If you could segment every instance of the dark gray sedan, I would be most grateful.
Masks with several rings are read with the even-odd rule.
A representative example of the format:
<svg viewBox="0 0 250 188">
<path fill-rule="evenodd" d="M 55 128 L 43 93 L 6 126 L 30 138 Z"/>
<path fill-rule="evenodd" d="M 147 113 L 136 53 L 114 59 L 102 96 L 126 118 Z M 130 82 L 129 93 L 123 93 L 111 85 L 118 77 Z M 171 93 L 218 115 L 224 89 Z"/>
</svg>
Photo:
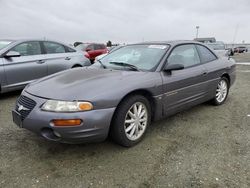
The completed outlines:
<svg viewBox="0 0 250 188">
<path fill-rule="evenodd" d="M 53 41 L 31 40 L 0 40 L 0 93 L 19 89 L 23 89 L 27 84 L 35 80 L 40 78 L 57 72 L 75 67 L 80 67 L 90 65 L 90 61 L 84 56 L 83 52 L 77 51 L 68 45 Z"/>
<path fill-rule="evenodd" d="M 135 44 L 126 46 L 107 55 L 90 67 L 65 71 L 53 75 L 39 80 L 26 87 L 17 101 L 16 107 L 13 113 L 14 122 L 19 126 L 36 133 L 49 140 L 70 143 L 78 143 L 94 141 L 102 141 L 109 135 L 119 144 L 127 147 L 132 146 L 139 142 L 143 137 L 147 128 L 150 124 L 152 120 L 158 120 L 201 103 L 209 101 L 216 105 L 220 105 L 224 103 L 228 95 L 229 89 L 235 80 L 235 62 L 231 59 L 219 57 L 204 45 L 193 41 L 174 41 L 170 42 L 156 42 Z"/>
</svg>

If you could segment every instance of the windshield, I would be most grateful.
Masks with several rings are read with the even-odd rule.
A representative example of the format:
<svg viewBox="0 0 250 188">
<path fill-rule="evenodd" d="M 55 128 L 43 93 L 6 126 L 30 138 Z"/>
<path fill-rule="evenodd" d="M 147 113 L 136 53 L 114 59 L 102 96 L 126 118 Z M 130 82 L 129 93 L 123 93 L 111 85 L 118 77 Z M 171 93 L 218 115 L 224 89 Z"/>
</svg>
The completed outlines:
<svg viewBox="0 0 250 188">
<path fill-rule="evenodd" d="M 11 41 L 0 41 L 0 51 L 2 49 L 11 43 Z"/>
<path fill-rule="evenodd" d="M 155 70 L 155 69 L 158 65 L 161 59 L 169 47 L 168 45 L 129 45 L 118 49 L 111 53 L 101 59 L 102 64 L 107 68 L 122 69 L 126 68 L 126 69 L 134 67 L 134 69 L 136 68 L 140 70 L 151 71 Z"/>
<path fill-rule="evenodd" d="M 211 48 L 215 50 L 225 50 L 225 45 L 220 43 L 208 43 L 207 45 Z"/>
</svg>

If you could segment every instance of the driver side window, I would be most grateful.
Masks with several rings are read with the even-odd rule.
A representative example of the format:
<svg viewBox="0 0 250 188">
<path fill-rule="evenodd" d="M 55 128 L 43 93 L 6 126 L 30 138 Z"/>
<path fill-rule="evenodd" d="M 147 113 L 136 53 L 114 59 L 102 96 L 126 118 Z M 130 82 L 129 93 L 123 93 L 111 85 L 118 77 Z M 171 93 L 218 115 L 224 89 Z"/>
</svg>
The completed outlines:
<svg viewBox="0 0 250 188">
<path fill-rule="evenodd" d="M 172 51 L 168 59 L 168 64 L 182 64 L 184 67 L 185 68 L 193 66 L 200 64 L 200 61 L 198 53 L 195 46 L 191 44 L 190 45 L 188 44 L 189 45 L 184 45 L 178 46 Z"/>
</svg>

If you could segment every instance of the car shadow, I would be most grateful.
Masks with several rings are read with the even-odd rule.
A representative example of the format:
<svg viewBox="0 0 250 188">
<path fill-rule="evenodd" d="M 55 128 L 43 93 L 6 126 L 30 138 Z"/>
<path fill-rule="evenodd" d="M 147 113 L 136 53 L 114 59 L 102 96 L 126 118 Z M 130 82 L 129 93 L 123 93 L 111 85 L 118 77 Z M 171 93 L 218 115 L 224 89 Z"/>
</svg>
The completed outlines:
<svg viewBox="0 0 250 188">
<path fill-rule="evenodd" d="M 5 100 L 15 97 L 17 97 L 21 94 L 22 90 L 16 90 L 18 91 L 13 91 L 1 94 L 0 95 L 0 100 Z"/>
<path fill-rule="evenodd" d="M 60 143 L 47 140 L 34 134 L 25 131 L 25 132 L 22 136 L 23 138 L 16 143 L 18 148 L 18 154 L 25 155 L 23 151 L 26 150 L 25 153 L 33 153 L 28 157 L 35 159 L 44 160 L 49 159 L 53 159 L 57 157 L 63 160 L 69 159 L 72 160 L 84 157 L 86 158 L 95 157 L 100 157 L 100 154 L 114 153 L 118 152 L 118 153 L 129 149 L 116 144 L 109 138 L 102 142 L 95 143 L 73 144 Z"/>
</svg>

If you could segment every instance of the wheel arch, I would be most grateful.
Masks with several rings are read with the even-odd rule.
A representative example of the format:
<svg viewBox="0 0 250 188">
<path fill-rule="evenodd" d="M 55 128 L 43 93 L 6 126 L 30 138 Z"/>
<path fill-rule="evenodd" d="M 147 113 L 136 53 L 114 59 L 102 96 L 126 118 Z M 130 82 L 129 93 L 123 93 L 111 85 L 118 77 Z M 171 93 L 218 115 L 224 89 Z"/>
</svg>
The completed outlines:
<svg viewBox="0 0 250 188">
<path fill-rule="evenodd" d="M 72 66 L 72 68 L 83 67 L 81 64 L 76 64 Z"/>
<path fill-rule="evenodd" d="M 153 120 L 155 116 L 156 101 L 155 100 L 152 93 L 149 91 L 145 89 L 136 89 L 138 90 L 134 90 L 128 93 L 120 100 L 114 113 L 112 119 L 113 121 L 113 118 L 115 115 L 121 103 L 129 97 L 135 95 L 141 95 L 145 97 L 148 101 L 150 103 L 151 111 L 151 119 Z"/>
<path fill-rule="evenodd" d="M 229 87 L 231 83 L 231 81 L 230 77 L 228 73 L 223 73 L 225 74 L 222 74 L 221 78 L 224 78 L 222 77 L 227 78 L 227 79 L 229 83 Z"/>
</svg>

